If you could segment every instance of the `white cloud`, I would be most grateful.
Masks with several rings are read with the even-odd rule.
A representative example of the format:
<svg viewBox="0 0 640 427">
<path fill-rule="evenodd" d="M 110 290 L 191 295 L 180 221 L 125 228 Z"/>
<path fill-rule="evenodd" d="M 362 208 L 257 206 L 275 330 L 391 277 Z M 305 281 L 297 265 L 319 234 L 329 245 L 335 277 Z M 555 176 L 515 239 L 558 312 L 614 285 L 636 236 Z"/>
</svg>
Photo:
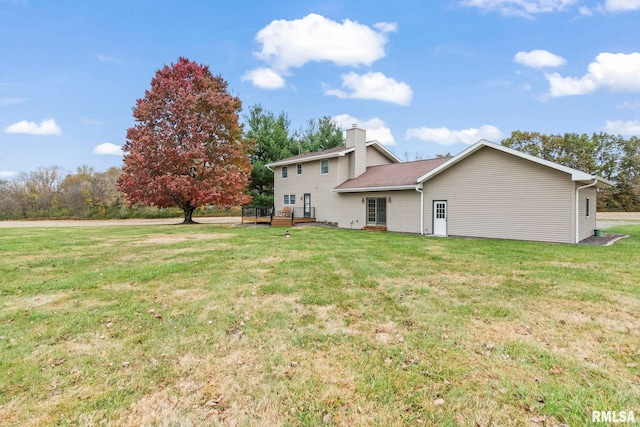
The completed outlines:
<svg viewBox="0 0 640 427">
<path fill-rule="evenodd" d="M 593 11 L 587 7 L 582 6 L 582 7 L 579 8 L 579 13 L 584 16 L 591 16 L 593 15 Z"/>
<path fill-rule="evenodd" d="M 15 123 L 5 128 L 5 133 L 14 133 L 36 135 L 52 135 L 59 136 L 62 132 L 60 127 L 56 123 L 54 119 L 47 119 L 38 124 L 34 122 L 29 122 L 25 120 Z"/>
<path fill-rule="evenodd" d="M 514 62 L 533 68 L 556 67 L 566 64 L 566 60 L 562 57 L 554 54 L 545 50 L 533 50 L 529 52 L 519 51 L 514 58 Z"/>
<path fill-rule="evenodd" d="M 0 179 L 5 178 L 11 178 L 17 175 L 17 173 L 16 172 L 6 171 L 0 171 Z"/>
<path fill-rule="evenodd" d="M 269 64 L 281 74 L 293 67 L 301 67 L 307 63 L 314 61 L 318 62 L 327 61 L 343 66 L 371 65 L 375 61 L 385 56 L 384 47 L 388 41 L 387 32 L 396 31 L 396 25 L 392 23 L 376 23 L 373 28 L 347 19 L 340 23 L 334 21 L 317 14 L 309 14 L 303 18 L 289 21 L 285 20 L 275 20 L 258 32 L 256 39 L 262 45 L 262 49 L 256 54 L 258 58 Z"/>
<path fill-rule="evenodd" d="M 366 130 L 367 134 L 367 141 L 375 140 L 384 145 L 396 145 L 395 139 L 392 134 L 390 128 L 387 127 L 384 121 L 377 117 L 375 117 L 365 121 L 359 119 L 348 114 L 343 114 L 332 117 L 332 120 L 344 129 L 351 128 L 354 123 L 359 127 Z"/>
<path fill-rule="evenodd" d="M 624 109 L 636 110 L 640 109 L 640 101 L 634 102 L 626 101 L 626 100 L 621 103 L 617 105 L 617 108 Z"/>
<path fill-rule="evenodd" d="M 606 121 L 605 130 L 607 133 L 619 135 L 633 135 L 640 136 L 640 120 L 630 121 L 626 121 L 617 120 L 613 121 Z"/>
<path fill-rule="evenodd" d="M 121 63 L 121 60 L 112 56 L 100 54 L 96 56 L 99 62 L 110 63 Z"/>
<path fill-rule="evenodd" d="M 106 143 L 100 144 L 94 147 L 92 151 L 93 154 L 102 155 L 123 155 L 122 148 L 123 147 L 107 142 Z"/>
<path fill-rule="evenodd" d="M 593 92 L 600 88 L 605 88 L 617 92 L 640 92 L 640 53 L 623 54 L 601 53 L 596 58 L 595 62 L 589 63 L 587 75 L 579 78 L 573 77 L 562 77 L 559 73 L 545 74 L 550 86 L 550 95 L 554 97 L 573 95 L 581 95 Z"/>
<path fill-rule="evenodd" d="M 349 91 L 335 89 L 325 88 L 325 94 L 336 96 L 340 98 L 361 99 L 375 99 L 395 103 L 401 105 L 410 105 L 413 94 L 411 87 L 407 84 L 388 77 L 379 72 L 369 72 L 363 75 L 360 75 L 354 72 L 342 75 L 343 84 L 341 85 Z"/>
<path fill-rule="evenodd" d="M 452 145 L 458 143 L 470 145 L 475 143 L 482 139 L 497 142 L 503 138 L 503 133 L 497 127 L 489 125 L 482 125 L 479 129 L 473 128 L 458 130 L 451 130 L 445 127 L 437 128 L 413 128 L 408 130 L 406 134 L 407 139 L 418 139 L 429 142 L 433 142 L 442 145 Z"/>
<path fill-rule="evenodd" d="M 7 106 L 20 104 L 25 102 L 27 98 L 0 98 L 0 106 Z"/>
<path fill-rule="evenodd" d="M 529 17 L 536 14 L 562 11 L 579 2 L 576 0 L 461 0 L 460 4 L 464 6 L 475 7 L 487 11 L 496 11 L 504 15 L 513 15 Z"/>
<path fill-rule="evenodd" d="M 262 67 L 246 72 L 240 80 L 245 81 L 249 80 L 256 86 L 265 89 L 278 89 L 285 86 L 285 81 L 282 76 L 271 69 Z"/>
<path fill-rule="evenodd" d="M 606 10 L 610 12 L 619 12 L 640 10 L 640 0 L 607 0 L 605 4 Z"/>
</svg>

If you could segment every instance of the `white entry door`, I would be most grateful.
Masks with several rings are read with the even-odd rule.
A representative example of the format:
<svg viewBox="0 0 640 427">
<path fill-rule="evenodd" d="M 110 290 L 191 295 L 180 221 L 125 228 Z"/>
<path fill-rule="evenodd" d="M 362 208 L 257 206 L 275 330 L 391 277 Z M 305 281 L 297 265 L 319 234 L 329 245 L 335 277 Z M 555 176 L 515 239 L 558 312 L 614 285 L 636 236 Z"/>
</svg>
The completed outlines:
<svg viewBox="0 0 640 427">
<path fill-rule="evenodd" d="M 447 201 L 433 201 L 433 234 L 440 236 L 447 236 Z"/>
</svg>

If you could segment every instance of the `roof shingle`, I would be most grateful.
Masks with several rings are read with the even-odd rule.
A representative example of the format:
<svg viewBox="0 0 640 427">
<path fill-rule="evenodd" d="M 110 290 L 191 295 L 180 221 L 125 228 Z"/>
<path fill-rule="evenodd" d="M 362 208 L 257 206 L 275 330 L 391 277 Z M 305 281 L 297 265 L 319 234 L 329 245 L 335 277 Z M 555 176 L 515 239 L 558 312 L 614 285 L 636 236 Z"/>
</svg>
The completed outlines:
<svg viewBox="0 0 640 427">
<path fill-rule="evenodd" d="M 449 157 L 440 158 L 401 163 L 372 166 L 368 167 L 365 173 L 355 178 L 348 180 L 334 188 L 334 190 L 344 190 L 370 188 L 379 188 L 396 187 L 416 185 L 418 178 L 451 159 Z"/>
</svg>

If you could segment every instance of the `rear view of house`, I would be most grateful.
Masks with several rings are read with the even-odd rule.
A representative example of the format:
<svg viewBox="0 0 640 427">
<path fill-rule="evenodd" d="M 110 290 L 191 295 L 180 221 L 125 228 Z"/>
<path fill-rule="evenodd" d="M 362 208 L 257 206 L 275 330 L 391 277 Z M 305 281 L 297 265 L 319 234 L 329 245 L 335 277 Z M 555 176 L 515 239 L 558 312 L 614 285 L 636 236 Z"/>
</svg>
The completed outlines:
<svg viewBox="0 0 640 427">
<path fill-rule="evenodd" d="M 275 210 L 287 208 L 302 215 L 310 214 L 321 222 L 333 223 L 342 228 L 361 229 L 369 227 L 398 232 L 446 236 L 459 236 L 574 243 L 590 236 L 595 228 L 597 189 L 612 185 L 602 178 L 522 153 L 513 149 L 482 140 L 453 157 L 409 162 L 402 162 L 377 141 L 366 142 L 366 131 L 355 127 L 347 131 L 346 146 L 320 152 L 306 153 L 267 165 L 274 170 Z"/>
</svg>

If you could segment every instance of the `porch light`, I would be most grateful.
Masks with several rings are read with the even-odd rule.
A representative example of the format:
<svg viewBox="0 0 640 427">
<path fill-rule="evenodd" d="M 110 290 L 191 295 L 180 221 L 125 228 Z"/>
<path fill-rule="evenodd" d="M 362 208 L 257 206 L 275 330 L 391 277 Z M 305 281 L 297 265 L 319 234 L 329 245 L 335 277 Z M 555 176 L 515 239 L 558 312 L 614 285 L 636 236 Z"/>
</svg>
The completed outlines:
<svg viewBox="0 0 640 427">
<path fill-rule="evenodd" d="M 388 201 L 390 204 L 392 200 L 391 197 L 388 197 Z"/>
<path fill-rule="evenodd" d="M 365 198 L 362 198 L 361 201 L 361 203 L 365 203 Z"/>
</svg>

